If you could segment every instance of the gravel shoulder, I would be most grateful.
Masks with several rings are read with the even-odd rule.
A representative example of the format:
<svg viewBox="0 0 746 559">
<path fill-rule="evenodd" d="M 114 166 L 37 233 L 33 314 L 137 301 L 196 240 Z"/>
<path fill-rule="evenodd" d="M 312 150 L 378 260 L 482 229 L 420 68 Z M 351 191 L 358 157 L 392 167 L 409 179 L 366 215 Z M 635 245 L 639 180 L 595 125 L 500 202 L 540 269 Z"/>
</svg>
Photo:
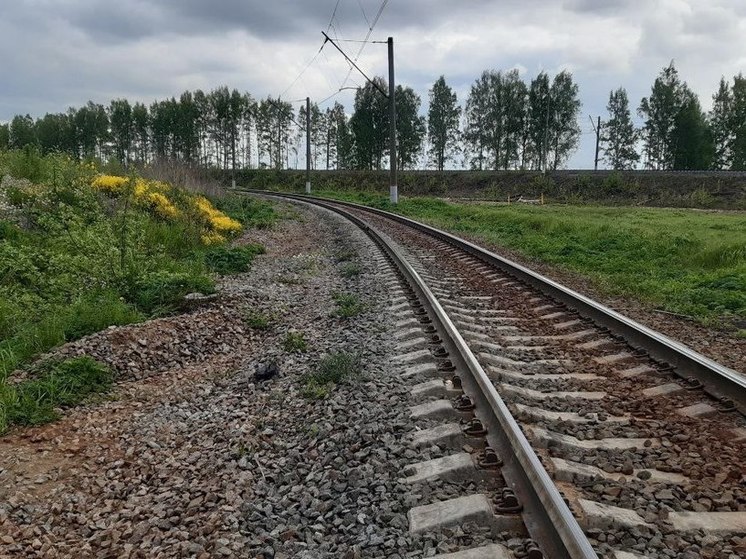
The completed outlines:
<svg viewBox="0 0 746 559">
<path fill-rule="evenodd" d="M 407 440 L 415 428 L 409 418 L 410 393 L 389 363 L 394 353 L 388 287 L 383 278 L 392 274 L 363 233 L 328 212 L 280 204 L 287 217 L 271 230 L 250 232 L 242 241 L 263 243 L 267 254 L 257 257 L 250 272 L 221 280 L 219 300 L 186 314 L 108 330 L 60 348 L 63 355 L 90 354 L 111 364 L 119 378 L 111 394 L 66 413 L 60 421 L 42 427 L 13 431 L 0 440 L 0 557 L 266 557 L 289 558 L 422 557 L 480 545 L 492 537 L 476 525 L 411 536 L 406 515 L 411 507 L 475 488 L 437 481 L 407 486 L 399 479 L 406 465 L 443 454 L 444 449 L 433 447 L 422 453 L 413 451 Z M 333 352 L 356 354 L 362 363 L 355 375 L 330 388 L 326 398 L 312 399 L 305 394 L 306 378 Z M 363 312 L 347 319 L 335 316 L 334 294 L 352 294 L 365 304 Z M 280 374 L 262 382 L 254 375 L 260 365 L 271 362 L 277 364 Z M 287 350 L 284 342 L 290 332 L 304 335 L 306 351 Z M 267 318 L 267 329 L 250 328 L 249 314 Z M 360 267 L 360 275 L 341 272 L 352 262 Z"/>
</svg>

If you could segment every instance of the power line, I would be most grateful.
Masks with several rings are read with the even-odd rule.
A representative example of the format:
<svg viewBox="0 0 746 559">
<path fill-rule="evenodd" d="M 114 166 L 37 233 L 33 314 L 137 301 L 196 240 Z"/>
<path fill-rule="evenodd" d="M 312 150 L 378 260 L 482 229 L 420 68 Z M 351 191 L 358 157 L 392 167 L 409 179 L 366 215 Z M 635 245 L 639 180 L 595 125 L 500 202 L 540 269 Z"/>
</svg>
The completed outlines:
<svg viewBox="0 0 746 559">
<path fill-rule="evenodd" d="M 368 19 L 363 6 L 361 0 L 357 0 L 357 1 L 362 13 L 367 25 L 370 27 L 370 23 Z"/>
<path fill-rule="evenodd" d="M 370 26 L 363 43 L 360 48 L 354 60 L 356 63 L 359 58 L 372 33 L 374 28 L 377 23 L 387 4 L 389 0 L 383 0 L 383 1 L 375 17 L 371 26 Z M 349 78 L 352 72 L 352 68 L 351 67 L 341 85 L 344 86 Z"/>
<path fill-rule="evenodd" d="M 363 40 L 345 39 L 340 39 L 336 38 L 337 42 L 361 43 L 371 44 L 376 43 L 386 44 L 388 42 L 386 41 L 367 41 Z"/>
<path fill-rule="evenodd" d="M 341 0 L 337 0 L 330 19 L 329 24 L 327 28 L 327 32 L 331 29 L 333 20 L 334 20 L 335 16 Z"/>
<path fill-rule="evenodd" d="M 366 78 L 366 80 L 370 83 L 384 95 L 384 97 L 388 97 L 388 94 L 376 83 L 367 76 L 347 55 L 326 33 L 322 32 L 327 41 L 331 43 L 345 58 L 355 69 Z M 344 81 L 343 84 L 344 87 Z"/>
<path fill-rule="evenodd" d="M 280 97 L 284 96 L 298 81 L 313 63 L 317 58 L 322 51 L 327 41 L 325 40 L 322 44 L 319 49 L 306 65 L 304 67 L 297 76 L 283 92 L 278 96 Z"/>
</svg>

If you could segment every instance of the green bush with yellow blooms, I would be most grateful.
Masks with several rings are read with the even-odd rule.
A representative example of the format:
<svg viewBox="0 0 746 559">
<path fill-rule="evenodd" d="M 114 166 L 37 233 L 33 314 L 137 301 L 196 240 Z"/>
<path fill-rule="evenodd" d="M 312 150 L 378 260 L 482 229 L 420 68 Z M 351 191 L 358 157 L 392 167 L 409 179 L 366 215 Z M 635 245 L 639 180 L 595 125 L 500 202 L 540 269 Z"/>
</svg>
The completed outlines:
<svg viewBox="0 0 746 559">
<path fill-rule="evenodd" d="M 110 326 L 126 324 L 179 311 L 188 292 L 213 293 L 215 273 L 244 272 L 262 248 L 255 245 L 230 246 L 245 228 L 270 225 L 275 217 L 271 204 L 227 198 L 208 198 L 164 182 L 131 175 L 101 174 L 98 163 L 77 162 L 64 155 L 41 156 L 31 150 L 0 152 L 0 434 L 23 415 L 24 401 L 31 401 L 21 384 L 5 381 L 19 367 L 34 369 L 35 358 L 56 346 Z M 76 375 L 73 365 L 56 367 L 54 375 L 60 374 Z M 26 371 L 30 382 L 35 380 L 35 373 Z M 35 385 L 34 390 L 47 385 L 46 381 Z M 23 417 L 48 417 L 47 413 Z"/>
</svg>

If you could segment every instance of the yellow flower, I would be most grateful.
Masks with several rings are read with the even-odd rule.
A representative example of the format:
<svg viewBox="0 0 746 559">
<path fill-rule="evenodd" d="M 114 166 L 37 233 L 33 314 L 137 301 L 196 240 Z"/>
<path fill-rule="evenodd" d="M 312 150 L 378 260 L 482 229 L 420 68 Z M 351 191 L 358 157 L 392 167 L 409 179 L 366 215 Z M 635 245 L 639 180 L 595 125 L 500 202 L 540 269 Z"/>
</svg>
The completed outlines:
<svg viewBox="0 0 746 559">
<path fill-rule="evenodd" d="M 207 232 L 202 235 L 201 238 L 203 244 L 208 245 L 222 244 L 222 243 L 226 242 L 226 238 L 218 233 L 212 232 Z"/>
<path fill-rule="evenodd" d="M 167 197 L 160 193 L 156 192 L 149 192 L 146 199 L 150 206 L 155 212 L 157 214 L 164 218 L 173 219 L 179 217 L 180 213 L 178 209 L 169 201 Z"/>
<path fill-rule="evenodd" d="M 235 233 L 241 230 L 242 226 L 241 223 L 227 216 L 212 206 L 209 200 L 202 196 L 196 196 L 194 203 L 202 219 L 208 224 L 210 228 L 217 232 L 224 233 Z"/>
<path fill-rule="evenodd" d="M 123 187 L 127 182 L 128 178 L 109 175 L 100 175 L 94 179 L 91 185 L 94 189 L 113 194 L 120 192 Z"/>
</svg>

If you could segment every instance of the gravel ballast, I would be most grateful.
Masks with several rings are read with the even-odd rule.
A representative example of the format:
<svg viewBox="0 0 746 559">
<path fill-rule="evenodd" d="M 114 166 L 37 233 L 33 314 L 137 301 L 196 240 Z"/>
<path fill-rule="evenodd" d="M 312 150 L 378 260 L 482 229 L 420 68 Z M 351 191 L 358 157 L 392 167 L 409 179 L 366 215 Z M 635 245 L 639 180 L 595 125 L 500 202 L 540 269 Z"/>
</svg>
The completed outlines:
<svg viewBox="0 0 746 559">
<path fill-rule="evenodd" d="M 411 536 L 406 515 L 410 508 L 478 489 L 471 483 L 430 482 L 408 485 L 399 480 L 407 465 L 446 454 L 444 447 L 415 451 L 408 442 L 415 427 L 409 416 L 410 384 L 404 384 L 391 364 L 395 315 L 388 310 L 390 268 L 363 232 L 328 211 L 280 205 L 288 216 L 270 231 L 251 231 L 243 241 L 263 243 L 268 251 L 256 259 L 250 272 L 221 279 L 219 297 L 192 312 L 132 326 L 112 328 L 58 349 L 60 355 L 90 354 L 112 366 L 119 380 L 110 395 L 68 412 L 55 424 L 12 432 L 0 441 L 0 557 L 389 557 L 425 557 L 495 541 L 487 530 L 471 525 Z M 329 355 L 341 352 L 356 356 L 360 364 L 353 375 L 326 389 L 326 397 L 309 390 L 308 378 Z M 364 305 L 362 313 L 346 318 L 337 316 L 339 294 L 353 295 Z M 303 337 L 306 349 L 287 349 L 288 333 Z M 520 550 L 523 541 L 503 533 L 498 539 Z M 268 371 L 270 363 L 279 373 L 259 381 L 257 370 Z M 251 318 L 266 318 L 266 329 Z"/>
</svg>

